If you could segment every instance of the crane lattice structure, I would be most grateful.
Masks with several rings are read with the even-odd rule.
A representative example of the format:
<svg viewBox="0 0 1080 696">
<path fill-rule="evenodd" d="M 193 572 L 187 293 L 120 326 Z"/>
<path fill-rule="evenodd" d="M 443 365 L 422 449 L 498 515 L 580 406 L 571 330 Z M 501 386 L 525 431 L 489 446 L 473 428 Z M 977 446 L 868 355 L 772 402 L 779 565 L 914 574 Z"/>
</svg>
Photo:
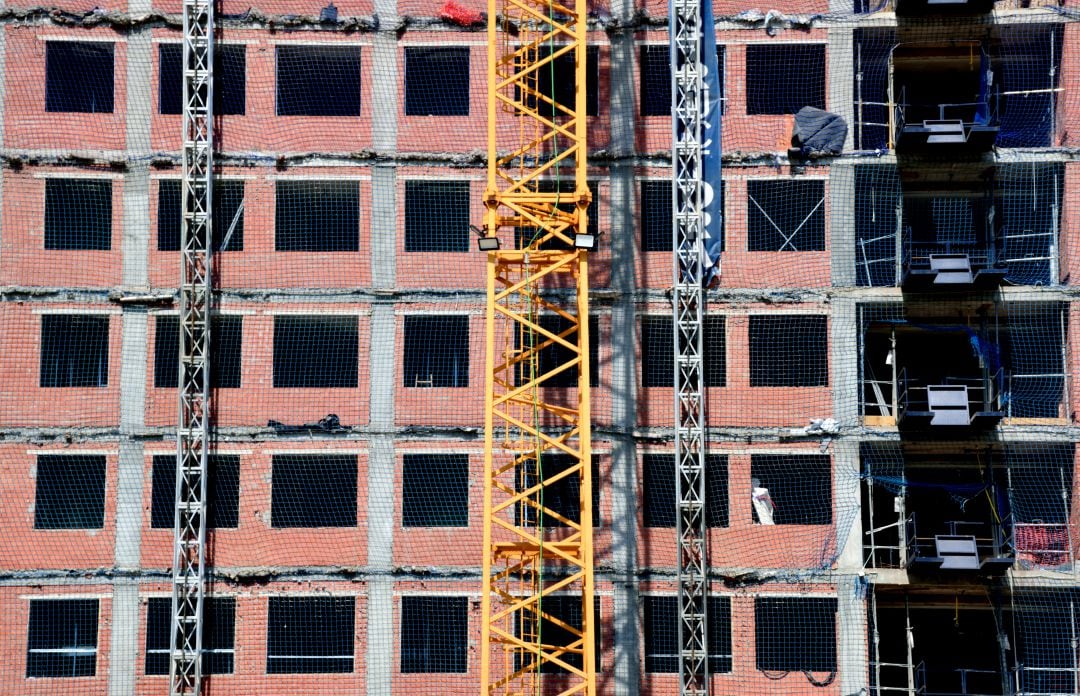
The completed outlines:
<svg viewBox="0 0 1080 696">
<path fill-rule="evenodd" d="M 586 180 L 586 0 L 577 0 L 570 6 L 547 0 L 488 0 L 488 162 L 485 226 L 482 248 L 488 248 L 487 269 L 484 556 L 481 685 L 487 695 L 595 694 L 592 520 L 588 308 L 588 252 L 575 246 L 585 239 L 590 194 Z M 578 511 L 557 510 L 545 504 L 545 492 L 569 479 L 578 483 Z M 555 97 L 555 62 L 572 61 L 575 69 L 573 104 L 563 104 Z M 543 382 L 569 370 L 577 370 L 576 402 L 550 394 Z M 551 612 L 555 595 L 581 598 L 580 624 Z M 570 463 L 545 476 L 544 467 L 555 456 Z M 566 526 L 548 536 L 545 520 Z M 489 250 L 499 242 L 519 248 Z M 540 318 L 554 315 L 558 328 Z"/>
<path fill-rule="evenodd" d="M 170 653 L 170 695 L 197 694 L 201 691 L 202 641 L 205 560 L 206 499 L 209 426 L 209 368 L 211 275 L 212 167 L 213 122 L 212 81 L 214 17 L 212 0 L 183 0 L 183 72 L 184 76 L 181 271 L 179 333 L 179 405 L 175 505 L 172 614 Z"/>
<path fill-rule="evenodd" d="M 704 223 L 703 202 L 703 102 L 702 19 L 700 0 L 673 0 L 670 15 L 673 111 L 673 186 L 674 310 L 675 431 L 678 564 L 680 696 L 703 696 L 709 693 L 709 674 L 707 635 L 707 571 L 705 506 L 705 398 L 703 364 L 703 273 Z"/>
</svg>

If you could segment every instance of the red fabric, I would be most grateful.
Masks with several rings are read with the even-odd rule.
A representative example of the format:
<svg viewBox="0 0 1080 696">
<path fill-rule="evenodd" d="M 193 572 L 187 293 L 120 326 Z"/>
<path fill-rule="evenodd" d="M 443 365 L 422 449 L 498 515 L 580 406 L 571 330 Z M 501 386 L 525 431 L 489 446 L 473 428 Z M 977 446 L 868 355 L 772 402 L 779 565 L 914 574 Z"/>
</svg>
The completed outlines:
<svg viewBox="0 0 1080 696">
<path fill-rule="evenodd" d="M 1019 560 L 1032 565 L 1043 566 L 1054 566 L 1068 562 L 1068 534 L 1064 525 L 1041 526 L 1018 526 L 1014 531 L 1014 541 Z"/>
<path fill-rule="evenodd" d="M 482 14 L 478 11 L 463 7 L 457 4 L 452 0 L 447 0 L 442 9 L 441 16 L 445 19 L 461 26 L 466 27 L 482 23 L 484 18 Z"/>
</svg>

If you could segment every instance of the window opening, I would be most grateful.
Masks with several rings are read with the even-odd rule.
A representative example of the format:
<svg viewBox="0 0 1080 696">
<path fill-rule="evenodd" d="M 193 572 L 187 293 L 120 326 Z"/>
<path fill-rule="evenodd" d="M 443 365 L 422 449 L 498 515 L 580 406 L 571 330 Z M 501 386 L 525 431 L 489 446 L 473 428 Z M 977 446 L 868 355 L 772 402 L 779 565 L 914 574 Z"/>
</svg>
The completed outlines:
<svg viewBox="0 0 1080 696">
<path fill-rule="evenodd" d="M 825 185 L 822 179 L 760 179 L 747 181 L 747 201 L 748 251 L 825 251 Z"/>
<path fill-rule="evenodd" d="M 354 317 L 276 316 L 274 320 L 274 388 L 356 388 L 358 381 L 358 353 L 359 347 L 358 320 Z"/>
<path fill-rule="evenodd" d="M 114 109 L 114 46 L 112 42 L 86 42 L 50 41 L 46 44 L 46 112 L 107 113 L 112 113 Z"/>
<path fill-rule="evenodd" d="M 213 104 L 215 116 L 224 115 L 244 115 L 246 108 L 246 45 L 218 44 L 214 46 L 214 87 Z M 182 114 L 183 96 L 182 43 L 164 43 L 159 45 L 159 113 L 177 115 Z"/>
<path fill-rule="evenodd" d="M 752 44 L 746 46 L 746 87 L 747 115 L 769 115 L 794 114 L 804 107 L 808 106 L 824 110 L 826 106 L 825 73 L 825 46 L 821 44 L 785 43 L 779 44 Z"/>
<path fill-rule="evenodd" d="M 240 388 L 242 369 L 242 333 L 243 317 L 234 315 L 219 315 L 211 318 L 210 374 L 211 388 Z M 155 324 L 154 388 L 177 388 L 179 377 L 179 316 L 156 316 Z"/>
<path fill-rule="evenodd" d="M 678 673 L 681 661 L 678 639 L 678 625 L 679 617 L 677 596 L 654 596 L 648 595 L 643 598 L 643 630 L 645 645 L 645 672 L 650 673 Z M 713 674 L 728 673 L 732 672 L 732 649 L 730 597 L 711 596 L 707 598 L 707 643 L 709 654 L 709 672 Z"/>
<path fill-rule="evenodd" d="M 26 676 L 30 678 L 51 677 L 92 677 L 96 675 L 97 640 L 99 601 L 94 599 L 31 599 L 30 603 Z"/>
<path fill-rule="evenodd" d="M 213 183 L 212 248 L 213 252 L 230 251 L 244 251 L 244 181 L 215 179 Z M 174 179 L 161 179 L 158 184 L 157 233 L 157 251 L 179 251 L 181 243 L 181 181 Z"/>
<path fill-rule="evenodd" d="M 36 459 L 34 528 L 44 530 L 77 529 L 101 529 L 104 525 L 106 470 L 106 457 L 101 455 L 38 455 Z"/>
<path fill-rule="evenodd" d="M 431 454 L 403 454 L 402 521 L 404 527 L 467 527 L 469 523 L 469 454 L 456 454 L 435 453 Z"/>
<path fill-rule="evenodd" d="M 275 251 L 331 252 L 355 252 L 359 250 L 360 221 L 359 200 L 359 183 L 355 181 L 312 181 L 278 180 L 276 186 L 275 209 Z"/>
<path fill-rule="evenodd" d="M 468 181 L 442 181 L 408 180 L 405 184 L 405 252 L 468 252 L 470 248 L 470 193 Z"/>
<path fill-rule="evenodd" d="M 204 612 L 202 630 L 202 674 L 232 674 L 234 670 L 235 597 L 206 597 L 203 604 Z M 145 656 L 145 675 L 168 675 L 170 667 L 172 601 L 171 597 L 152 597 L 147 600 L 147 614 Z"/>
<path fill-rule="evenodd" d="M 469 116 L 470 86 L 470 64 L 469 47 L 445 47 L 439 48 L 417 47 L 405 47 L 405 116 Z"/>
<path fill-rule="evenodd" d="M 269 602 L 267 640 L 267 674 L 347 673 L 354 672 L 355 597 L 270 597 Z"/>
<path fill-rule="evenodd" d="M 239 506 L 239 479 L 240 459 L 239 455 L 210 454 L 208 458 L 207 502 L 206 525 L 208 529 L 229 528 L 238 528 Z M 152 463 L 151 529 L 172 529 L 175 525 L 176 455 L 164 455 L 154 455 Z"/>
<path fill-rule="evenodd" d="M 40 386 L 44 388 L 59 387 L 104 387 L 108 385 L 109 333 L 109 316 L 53 314 L 42 315 L 41 334 Z"/>
<path fill-rule="evenodd" d="M 439 316 L 405 316 L 404 325 L 403 387 L 469 387 L 469 328 L 468 316 Z"/>
<path fill-rule="evenodd" d="M 468 619 L 468 597 L 412 597 L 406 596 L 401 598 L 401 673 L 467 673 Z"/>
<path fill-rule="evenodd" d="M 357 46 L 287 46 L 279 45 L 276 49 L 277 63 L 276 112 L 278 116 L 361 116 L 361 48 Z"/>
<path fill-rule="evenodd" d="M 356 527 L 357 523 L 357 457 L 353 455 L 274 455 L 272 461 L 271 527 L 278 528 Z"/>
<path fill-rule="evenodd" d="M 110 250 L 112 238 L 112 181 L 107 179 L 71 179 L 47 178 L 45 186 L 44 248 L 48 250 Z"/>
<path fill-rule="evenodd" d="M 676 485 L 675 454 L 648 453 L 642 456 L 643 476 L 642 511 L 644 526 L 648 528 L 674 528 L 676 524 Z M 706 473 L 705 482 L 705 508 L 706 526 L 710 528 L 728 527 L 728 465 L 727 456 L 708 454 L 705 458 Z"/>
</svg>

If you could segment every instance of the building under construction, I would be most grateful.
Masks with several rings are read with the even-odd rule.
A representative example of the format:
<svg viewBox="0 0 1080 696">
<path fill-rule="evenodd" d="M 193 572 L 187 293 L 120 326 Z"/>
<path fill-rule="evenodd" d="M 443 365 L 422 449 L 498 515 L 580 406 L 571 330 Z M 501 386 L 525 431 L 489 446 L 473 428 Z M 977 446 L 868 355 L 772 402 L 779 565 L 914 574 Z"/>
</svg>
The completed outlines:
<svg viewBox="0 0 1080 696">
<path fill-rule="evenodd" d="M 1075 0 L 788 0 L 776 8 L 737 2 L 462 0 L 219 0 L 66 0 L 58 7 L 7 4 L 0 11 L 0 400 L 0 694 L 323 694 L 987 696 L 1080 695 L 1080 515 L 1076 490 L 1080 247 L 1080 4 Z"/>
</svg>

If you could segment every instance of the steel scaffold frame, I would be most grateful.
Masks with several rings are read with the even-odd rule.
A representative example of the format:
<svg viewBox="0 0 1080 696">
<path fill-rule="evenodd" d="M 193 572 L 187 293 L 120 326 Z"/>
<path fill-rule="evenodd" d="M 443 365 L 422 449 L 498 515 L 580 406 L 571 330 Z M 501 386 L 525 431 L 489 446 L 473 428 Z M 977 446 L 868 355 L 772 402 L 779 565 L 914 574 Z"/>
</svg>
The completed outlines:
<svg viewBox="0 0 1080 696">
<path fill-rule="evenodd" d="M 481 688 L 488 695 L 595 694 L 590 406 L 588 332 L 588 252 L 575 248 L 575 234 L 587 231 L 587 209 L 591 196 L 586 182 L 585 93 L 586 3 L 578 0 L 571 6 L 542 0 L 488 0 L 488 168 L 484 235 L 501 238 L 508 246 L 520 239 L 522 248 L 487 252 L 486 377 Z M 576 477 L 580 502 L 577 521 L 546 505 L 544 491 Z M 575 61 L 574 106 L 560 104 L 553 98 L 554 62 L 567 54 Z M 581 597 L 581 627 L 550 613 L 543 603 L 555 594 Z M 577 368 L 577 393 L 542 388 L 544 380 Z M 573 191 L 540 192 L 540 181 L 558 179 L 563 172 L 573 173 Z M 567 645 L 544 642 L 544 626 L 556 626 L 573 636 Z M 544 477 L 545 456 L 568 454 L 570 465 Z M 540 323 L 541 314 L 560 316 L 563 328 L 552 331 Z M 566 525 L 550 536 L 544 528 L 545 518 Z M 542 365 L 541 354 L 547 349 L 559 357 Z M 551 289 L 573 285 L 573 296 Z"/>
<path fill-rule="evenodd" d="M 679 616 L 680 692 L 681 696 L 703 696 L 709 693 L 709 675 L 707 633 L 707 572 L 705 508 L 705 398 L 703 364 L 703 189 L 702 152 L 703 114 L 702 21 L 699 0 L 673 0 L 670 19 L 672 68 L 673 126 L 673 311 L 675 402 L 675 433 Z"/>
<path fill-rule="evenodd" d="M 209 349 L 210 341 L 212 185 L 213 110 L 212 99 L 213 34 L 214 30 L 213 0 L 183 0 L 183 58 L 184 78 L 181 273 L 179 332 L 179 401 L 174 534 L 172 617 L 170 640 L 170 695 L 200 694 L 202 677 L 202 639 L 205 567 L 205 526 L 209 425 Z"/>
</svg>

